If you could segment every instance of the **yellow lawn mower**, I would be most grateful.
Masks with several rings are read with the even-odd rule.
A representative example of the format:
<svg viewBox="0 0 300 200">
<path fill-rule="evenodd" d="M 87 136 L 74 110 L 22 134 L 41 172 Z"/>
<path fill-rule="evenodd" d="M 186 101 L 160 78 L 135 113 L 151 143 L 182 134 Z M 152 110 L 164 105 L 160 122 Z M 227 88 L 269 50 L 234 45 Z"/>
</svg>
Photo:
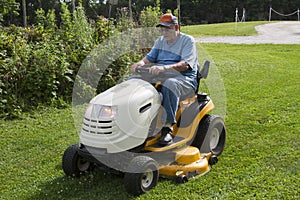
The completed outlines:
<svg viewBox="0 0 300 200">
<path fill-rule="evenodd" d="M 166 146 L 159 145 L 160 131 L 162 127 L 161 121 L 162 111 L 161 103 L 162 99 L 159 90 L 159 82 L 153 83 L 146 81 L 147 77 L 143 79 L 130 79 L 118 84 L 93 98 L 87 107 L 82 124 L 79 143 L 72 145 L 65 150 L 62 160 L 62 168 L 67 176 L 78 176 L 93 169 L 98 168 L 107 172 L 123 175 L 126 190 L 133 195 L 139 195 L 155 187 L 160 177 L 173 177 L 179 183 L 188 182 L 188 178 L 206 174 L 217 161 L 225 146 L 226 132 L 224 121 L 219 115 L 208 114 L 215 106 L 207 94 L 197 92 L 190 98 L 181 101 L 176 116 L 177 123 L 173 127 L 173 143 Z M 206 78 L 209 70 L 209 60 L 204 65 L 198 74 L 198 85 L 201 78 Z M 143 77 L 148 73 L 139 68 L 137 72 Z"/>
</svg>

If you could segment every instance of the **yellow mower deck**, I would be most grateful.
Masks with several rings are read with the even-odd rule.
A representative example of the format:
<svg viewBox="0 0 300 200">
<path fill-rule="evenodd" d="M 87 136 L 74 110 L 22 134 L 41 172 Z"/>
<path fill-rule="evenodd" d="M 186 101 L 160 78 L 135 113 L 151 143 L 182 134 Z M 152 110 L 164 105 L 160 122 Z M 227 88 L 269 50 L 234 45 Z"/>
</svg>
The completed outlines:
<svg viewBox="0 0 300 200">
<path fill-rule="evenodd" d="M 189 146 L 184 148 L 177 151 L 176 152 L 176 159 L 174 164 L 172 164 L 165 166 L 160 166 L 159 171 L 160 175 L 165 176 L 184 176 L 182 175 L 189 176 L 202 175 L 210 171 L 210 169 L 209 160 L 212 155 L 210 153 L 204 156 L 201 156 L 199 150 L 195 147 Z"/>
</svg>

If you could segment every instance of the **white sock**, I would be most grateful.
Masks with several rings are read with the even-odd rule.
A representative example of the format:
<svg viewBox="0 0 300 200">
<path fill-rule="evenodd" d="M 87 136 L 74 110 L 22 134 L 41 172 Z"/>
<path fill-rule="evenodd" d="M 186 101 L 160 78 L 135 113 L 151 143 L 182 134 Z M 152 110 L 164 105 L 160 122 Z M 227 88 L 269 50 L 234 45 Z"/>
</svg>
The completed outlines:
<svg viewBox="0 0 300 200">
<path fill-rule="evenodd" d="M 172 123 L 167 123 L 163 126 L 166 127 L 168 127 L 173 130 L 173 126 Z"/>
</svg>

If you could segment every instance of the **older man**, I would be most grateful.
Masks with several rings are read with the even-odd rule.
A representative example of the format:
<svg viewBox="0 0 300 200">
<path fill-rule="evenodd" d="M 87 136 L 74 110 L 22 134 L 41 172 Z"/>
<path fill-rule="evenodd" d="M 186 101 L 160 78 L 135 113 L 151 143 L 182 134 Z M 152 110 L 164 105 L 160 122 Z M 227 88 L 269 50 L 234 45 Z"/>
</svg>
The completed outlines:
<svg viewBox="0 0 300 200">
<path fill-rule="evenodd" d="M 180 99 L 181 100 L 188 97 L 195 92 L 197 85 L 197 78 L 198 56 L 195 43 L 194 38 L 179 31 L 179 25 L 176 17 L 170 14 L 165 14 L 161 16 L 158 26 L 160 28 L 162 35 L 156 41 L 150 52 L 141 60 L 130 67 L 134 72 L 137 67 L 141 67 L 147 64 L 154 63 L 155 65 L 150 68 L 150 73 L 157 75 L 161 73 L 173 74 L 162 83 L 162 90 L 163 100 L 162 105 L 164 109 L 162 120 L 163 125 L 164 125 L 161 131 L 161 136 L 159 143 L 163 146 L 167 145 L 173 142 L 172 128 L 176 121 L 175 117 L 178 107 Z"/>
</svg>

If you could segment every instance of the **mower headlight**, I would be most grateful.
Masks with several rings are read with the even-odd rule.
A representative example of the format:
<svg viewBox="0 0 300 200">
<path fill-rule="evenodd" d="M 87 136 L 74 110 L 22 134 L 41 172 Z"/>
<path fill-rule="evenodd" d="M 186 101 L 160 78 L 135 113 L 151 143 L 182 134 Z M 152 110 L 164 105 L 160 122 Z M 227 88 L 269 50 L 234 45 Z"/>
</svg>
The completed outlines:
<svg viewBox="0 0 300 200">
<path fill-rule="evenodd" d="M 117 109 L 115 106 L 106 106 L 95 104 L 94 104 L 92 109 L 91 116 L 92 118 L 97 119 L 106 120 L 110 120 L 114 119 L 115 115 L 116 115 Z"/>
</svg>

